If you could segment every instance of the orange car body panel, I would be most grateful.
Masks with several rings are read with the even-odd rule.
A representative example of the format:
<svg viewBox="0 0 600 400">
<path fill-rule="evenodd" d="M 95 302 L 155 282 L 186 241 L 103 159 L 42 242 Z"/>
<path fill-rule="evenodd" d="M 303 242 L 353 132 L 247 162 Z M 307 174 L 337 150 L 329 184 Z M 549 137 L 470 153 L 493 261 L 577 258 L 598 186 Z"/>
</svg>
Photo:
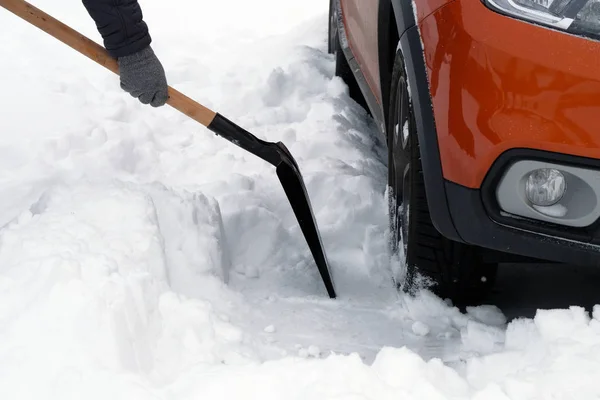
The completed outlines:
<svg viewBox="0 0 600 400">
<path fill-rule="evenodd" d="M 343 19 L 347 34 L 350 47 L 356 59 L 359 64 L 367 82 L 378 103 L 382 105 L 382 95 L 378 48 L 378 24 L 379 0 L 341 0 L 341 4 Z M 453 0 L 419 0 L 419 6 L 416 10 L 417 20 L 420 21 L 447 3 Z"/>
<path fill-rule="evenodd" d="M 449 180 L 469 188 L 479 188 L 492 164 L 501 153 L 512 148 L 530 148 L 592 158 L 600 158 L 600 47 L 599 42 L 556 31 L 504 16 L 490 10 L 478 0 L 456 0 L 430 15 L 419 23 L 423 43 L 444 177 Z"/>
<path fill-rule="evenodd" d="M 425 18 L 440 8 L 448 3 L 453 0 L 416 0 L 417 5 L 416 12 L 416 18 L 417 22 L 421 22 Z M 413 1 L 411 0 L 401 0 L 404 1 Z"/>
<path fill-rule="evenodd" d="M 377 101 L 381 104 L 381 90 L 378 51 L 378 14 L 379 0 L 341 0 L 342 13 L 350 47 L 364 75 L 367 82 Z"/>
</svg>

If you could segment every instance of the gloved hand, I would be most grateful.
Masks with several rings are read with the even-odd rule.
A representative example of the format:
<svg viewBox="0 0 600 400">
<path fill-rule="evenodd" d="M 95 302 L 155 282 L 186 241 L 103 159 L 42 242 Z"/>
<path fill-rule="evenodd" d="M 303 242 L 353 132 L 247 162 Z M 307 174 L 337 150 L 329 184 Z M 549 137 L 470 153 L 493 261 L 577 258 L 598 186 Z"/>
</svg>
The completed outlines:
<svg viewBox="0 0 600 400">
<path fill-rule="evenodd" d="M 118 58 L 119 71 L 121 83 L 121 88 L 130 94 L 144 104 L 149 104 L 156 108 L 164 105 L 168 99 L 168 87 L 164 69 L 162 65 L 150 46 L 134 54 Z"/>
</svg>

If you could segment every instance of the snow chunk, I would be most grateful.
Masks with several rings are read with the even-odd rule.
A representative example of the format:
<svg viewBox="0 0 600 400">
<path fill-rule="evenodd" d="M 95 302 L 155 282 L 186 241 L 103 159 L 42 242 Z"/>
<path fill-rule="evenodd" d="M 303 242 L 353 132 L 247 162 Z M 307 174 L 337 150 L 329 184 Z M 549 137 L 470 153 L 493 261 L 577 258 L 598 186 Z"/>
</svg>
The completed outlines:
<svg viewBox="0 0 600 400">
<path fill-rule="evenodd" d="M 228 282 L 231 263 L 229 256 L 229 248 L 225 232 L 219 205 L 215 200 L 200 193 L 192 193 L 185 191 L 174 192 L 161 185 L 155 185 L 146 188 L 156 209 L 158 224 L 164 242 L 166 261 L 169 267 L 169 283 L 172 289 L 189 297 L 208 297 L 208 285 L 209 277 L 214 277 L 212 290 L 217 290 L 220 285 Z M 204 287 L 203 294 L 199 294 L 199 287 Z"/>
<path fill-rule="evenodd" d="M 480 306 L 476 307 L 467 307 L 466 310 L 468 315 L 472 317 L 485 324 L 497 326 L 505 325 L 507 321 L 505 316 L 499 308 L 495 306 Z"/>
<path fill-rule="evenodd" d="M 587 331 L 591 318 L 583 307 L 573 306 L 566 310 L 539 310 L 534 319 L 535 324 L 541 336 L 547 340 L 559 340 L 563 339 L 570 340 L 575 340 Z"/>
<path fill-rule="evenodd" d="M 318 346 L 312 345 L 308 347 L 308 354 L 312 356 L 313 357 L 319 357 L 321 352 Z"/>
<path fill-rule="evenodd" d="M 412 324 L 412 329 L 413 333 L 419 336 L 426 336 L 430 333 L 430 329 L 427 325 L 422 322 L 418 321 L 417 321 Z"/>
</svg>

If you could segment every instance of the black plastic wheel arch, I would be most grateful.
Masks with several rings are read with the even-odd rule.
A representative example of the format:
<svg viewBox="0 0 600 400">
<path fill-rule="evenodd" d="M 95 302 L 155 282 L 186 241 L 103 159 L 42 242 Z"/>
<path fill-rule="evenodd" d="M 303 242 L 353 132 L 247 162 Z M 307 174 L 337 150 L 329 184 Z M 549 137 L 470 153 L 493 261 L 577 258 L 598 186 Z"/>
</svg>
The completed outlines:
<svg viewBox="0 0 600 400">
<path fill-rule="evenodd" d="M 443 235 L 449 239 L 462 242 L 464 241 L 457 231 L 448 206 L 445 183 L 443 175 L 437 133 L 424 58 L 418 27 L 414 26 L 405 31 L 400 40 L 400 51 L 404 59 L 409 83 L 420 147 L 421 158 L 429 209 L 433 225 Z"/>
</svg>

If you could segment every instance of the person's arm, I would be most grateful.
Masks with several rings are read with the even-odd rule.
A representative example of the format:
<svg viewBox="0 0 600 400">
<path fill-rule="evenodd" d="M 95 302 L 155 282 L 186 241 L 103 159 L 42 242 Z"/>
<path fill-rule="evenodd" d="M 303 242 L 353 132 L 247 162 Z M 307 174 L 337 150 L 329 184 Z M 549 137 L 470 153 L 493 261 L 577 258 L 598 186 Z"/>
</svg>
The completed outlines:
<svg viewBox="0 0 600 400">
<path fill-rule="evenodd" d="M 168 89 L 164 69 L 150 46 L 151 42 L 148 26 L 144 21 L 141 7 L 136 0 L 82 0 L 104 41 L 104 46 L 111 56 L 117 59 L 119 64 L 122 89 L 128 92 L 143 103 L 157 107 L 165 104 L 168 98 Z"/>
<path fill-rule="evenodd" d="M 149 46 L 151 42 L 151 38 L 146 23 L 144 22 L 141 8 L 136 0 L 123 0 L 119 1 L 111 0 L 83 0 L 84 5 L 96 24 L 97 28 L 103 39 L 106 50 L 115 58 L 126 56 L 137 52 Z"/>
</svg>

